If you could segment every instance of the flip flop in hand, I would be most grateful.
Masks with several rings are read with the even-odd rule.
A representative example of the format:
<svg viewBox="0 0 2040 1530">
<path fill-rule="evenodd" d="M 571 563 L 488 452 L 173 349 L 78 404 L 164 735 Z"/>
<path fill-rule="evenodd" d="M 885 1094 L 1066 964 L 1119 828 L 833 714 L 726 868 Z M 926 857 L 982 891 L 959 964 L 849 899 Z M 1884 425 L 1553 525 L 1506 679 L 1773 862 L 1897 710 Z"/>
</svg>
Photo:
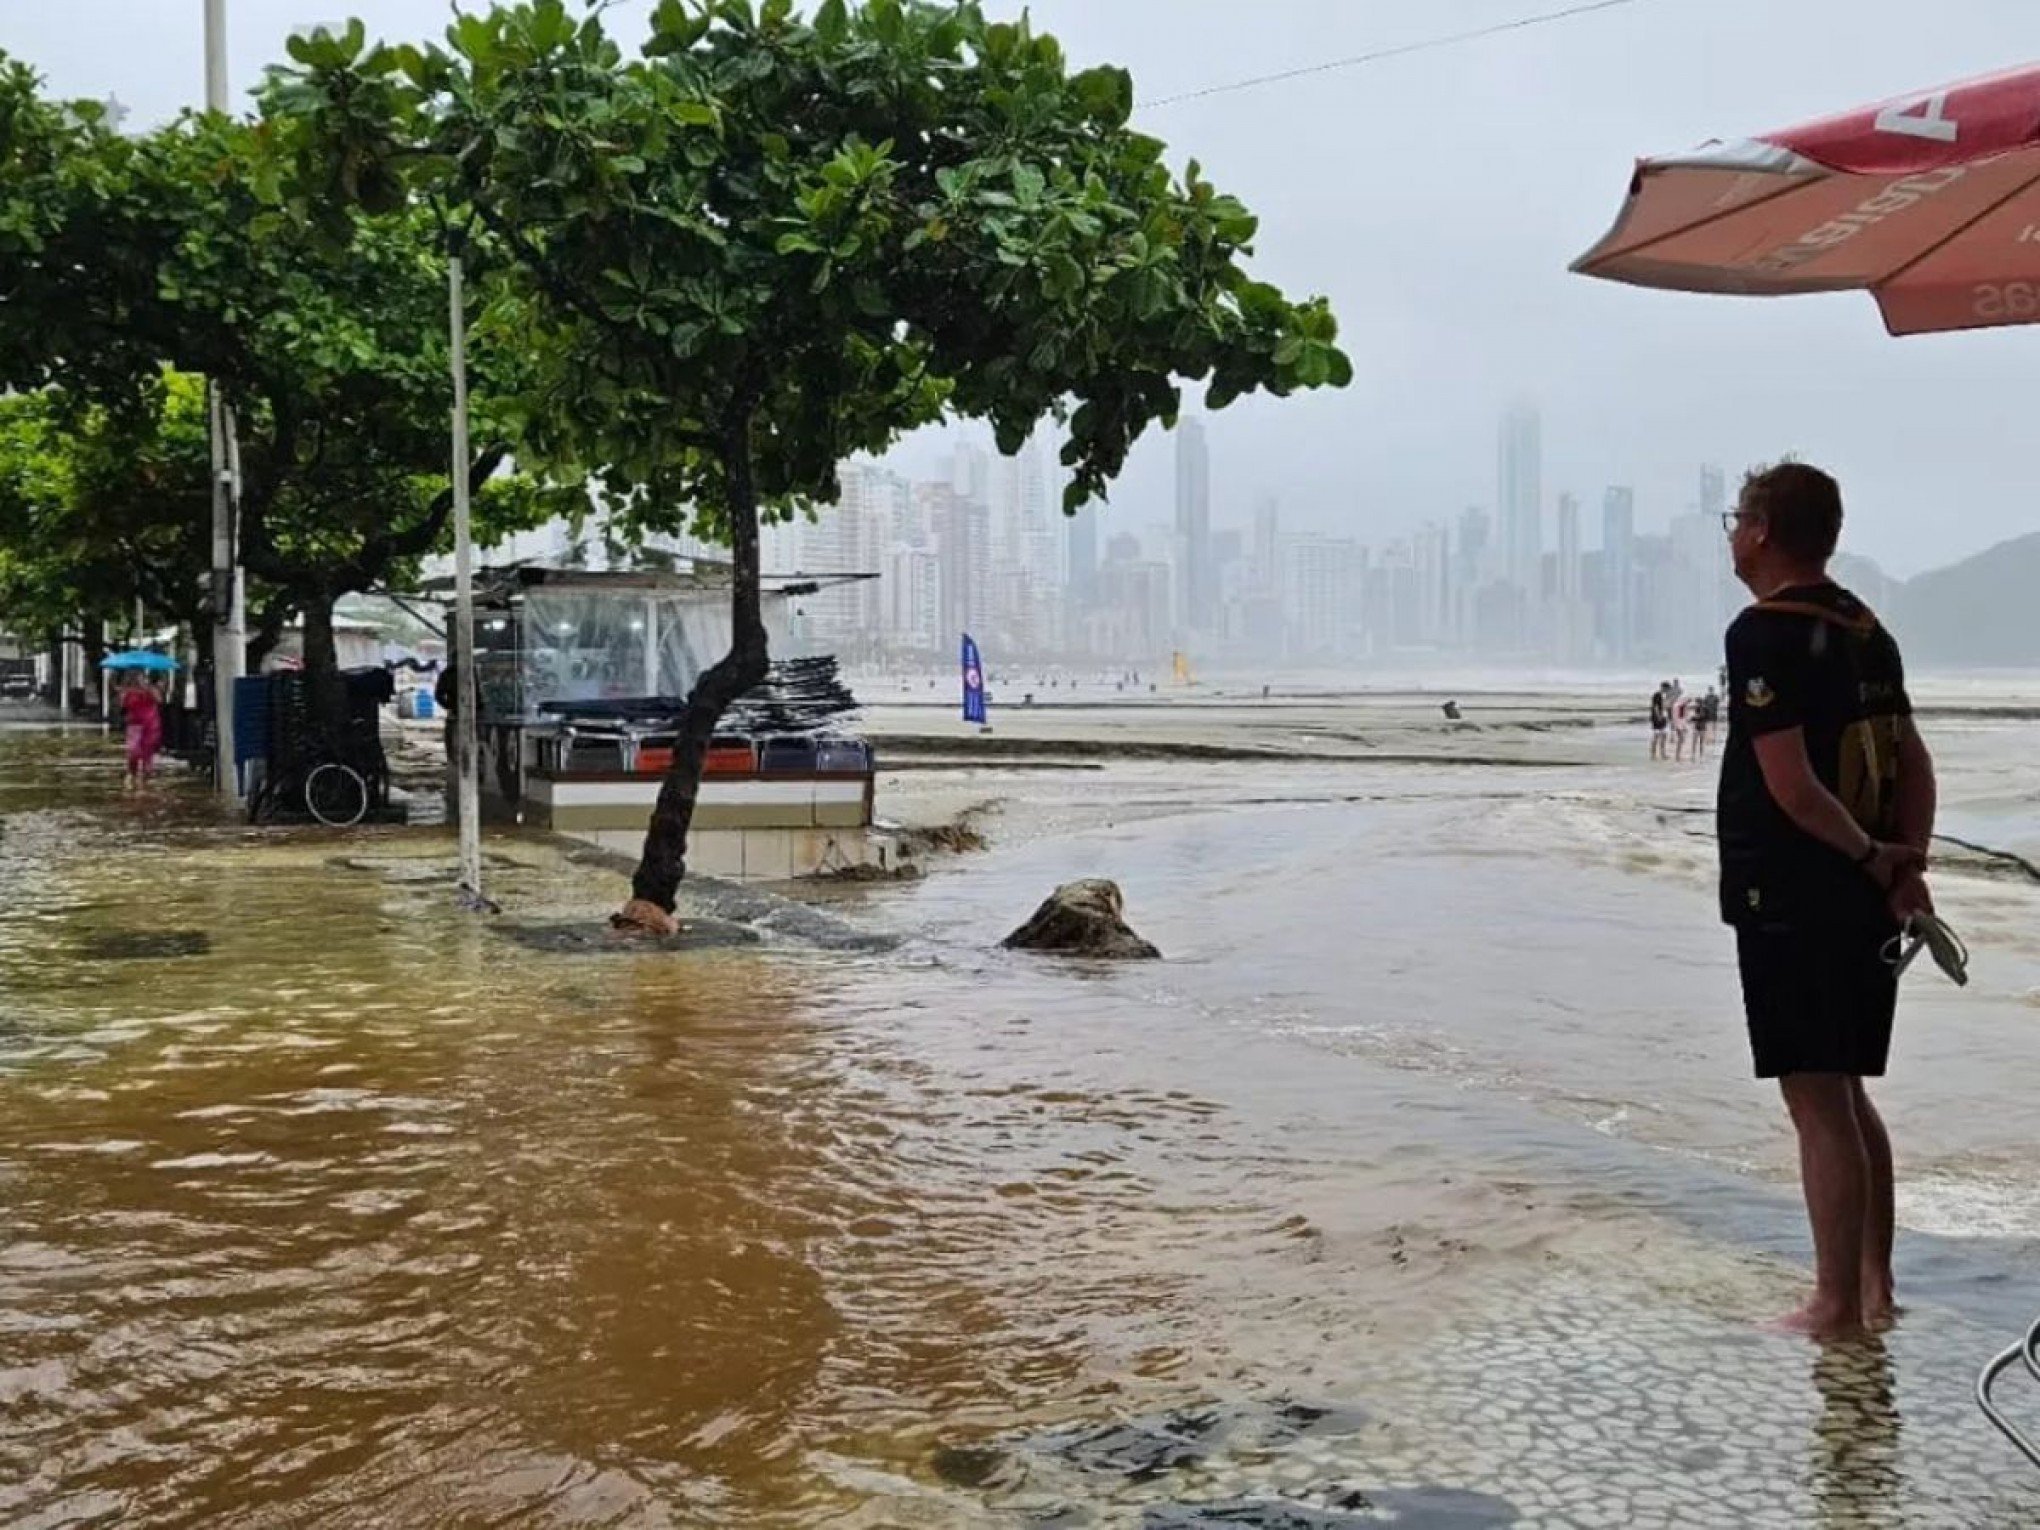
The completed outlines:
<svg viewBox="0 0 2040 1530">
<path fill-rule="evenodd" d="M 1969 954 L 1966 946 L 1944 920 L 1932 912 L 1917 912 L 1908 919 L 1901 934 L 1888 943 L 1883 953 L 1884 960 L 1894 968 L 1895 976 L 1901 977 L 1923 949 L 1929 952 L 1938 968 L 1958 987 L 1967 986 Z"/>
</svg>

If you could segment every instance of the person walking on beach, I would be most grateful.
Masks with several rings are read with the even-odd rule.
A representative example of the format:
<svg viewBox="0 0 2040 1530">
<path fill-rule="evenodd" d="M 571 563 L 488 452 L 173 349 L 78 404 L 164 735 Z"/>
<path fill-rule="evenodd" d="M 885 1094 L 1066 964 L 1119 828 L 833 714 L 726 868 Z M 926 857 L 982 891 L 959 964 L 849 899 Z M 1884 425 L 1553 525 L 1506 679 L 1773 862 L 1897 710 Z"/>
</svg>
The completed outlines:
<svg viewBox="0 0 2040 1530">
<path fill-rule="evenodd" d="M 1883 953 L 1906 919 L 1933 908 L 1924 873 L 1937 803 L 1933 761 L 1913 722 L 1899 648 L 1870 610 L 1827 575 L 1844 516 L 1836 480 L 1810 466 L 1789 462 L 1751 473 L 1726 521 L 1736 574 L 1756 598 L 1727 631 L 1729 732 L 1718 799 L 1722 916 L 1735 930 L 1748 1033 L 1758 1078 L 1778 1078 L 1796 1132 L 1815 1255 L 1815 1289 L 1809 1301 L 1777 1326 L 1819 1338 L 1839 1337 L 1892 1315 L 1893 1162 L 1889 1138 L 1864 1082 L 1885 1072 L 1897 997 L 1897 977 Z"/>
<path fill-rule="evenodd" d="M 125 726 L 125 790 L 138 790 L 146 786 L 153 771 L 156 756 L 161 747 L 163 734 L 162 699 L 152 679 L 137 670 L 120 691 L 120 703 Z"/>
<path fill-rule="evenodd" d="M 1705 758 L 1708 735 L 1717 718 L 1719 707 L 1719 694 L 1711 686 L 1709 691 L 1695 703 L 1693 713 L 1693 757 L 1696 762 Z"/>
<path fill-rule="evenodd" d="M 1688 742 L 1692 726 L 1693 699 L 1679 694 L 1672 702 L 1672 730 L 1674 742 L 1675 760 L 1681 762 L 1685 761 Z"/>
<path fill-rule="evenodd" d="M 1668 684 L 1661 684 L 1651 697 L 1650 706 L 1650 723 L 1652 732 L 1650 758 L 1654 761 L 1667 758 L 1667 731 L 1669 724 Z"/>
</svg>

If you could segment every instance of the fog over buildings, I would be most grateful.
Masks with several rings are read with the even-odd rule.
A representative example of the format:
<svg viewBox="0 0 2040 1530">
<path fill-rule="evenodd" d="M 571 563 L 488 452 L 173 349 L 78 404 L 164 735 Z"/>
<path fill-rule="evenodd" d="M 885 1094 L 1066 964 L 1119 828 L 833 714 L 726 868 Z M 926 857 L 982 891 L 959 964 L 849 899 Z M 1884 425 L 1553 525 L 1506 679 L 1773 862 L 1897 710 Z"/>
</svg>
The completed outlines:
<svg viewBox="0 0 2040 1530">
<path fill-rule="evenodd" d="M 1060 37 L 1073 63 L 1120 62 L 1135 74 L 1138 122 L 1261 217 L 1254 272 L 1294 294 L 1328 294 L 1357 373 L 1350 389 L 1204 411 L 1192 386 L 1178 433 L 1149 432 L 1105 504 L 1067 521 L 1048 433 L 1013 463 L 997 457 L 981 427 L 928 431 L 845 473 L 845 504 L 815 525 L 776 533 L 768 564 L 877 572 L 884 578 L 816 602 L 812 620 L 889 651 L 947 651 L 966 623 L 997 651 L 1121 659 L 1169 653 L 1304 660 L 1436 651 L 1584 663 L 1696 662 L 1715 651 L 1728 588 L 1718 514 L 1748 466 L 1792 453 L 1837 472 L 1850 505 L 1846 545 L 1897 575 L 1914 576 L 2040 527 L 2040 452 L 2029 423 L 2040 394 L 2040 337 L 2025 329 L 1892 341 L 1859 294 L 1763 302 L 1637 291 L 1569 276 L 1565 268 L 1613 219 L 1635 156 L 1751 134 L 2040 56 L 2040 9 L 2025 0 L 1942 0 L 1930 20 L 1906 0 L 1647 1 L 1237 92 L 1209 88 L 1396 48 L 1537 13 L 1521 0 L 1269 0 L 1248 10 L 1215 0 L 1033 0 L 1033 24 Z M 75 0 L 65 7 L 4 6 L 0 42 L 71 95 L 119 98 L 142 128 L 191 103 L 202 80 L 196 5 Z M 244 90 L 296 26 L 353 11 L 386 38 L 436 37 L 447 21 L 444 0 L 232 0 L 233 72 Z M 650 0 L 620 0 L 607 13 L 619 37 L 634 36 Z"/>
</svg>

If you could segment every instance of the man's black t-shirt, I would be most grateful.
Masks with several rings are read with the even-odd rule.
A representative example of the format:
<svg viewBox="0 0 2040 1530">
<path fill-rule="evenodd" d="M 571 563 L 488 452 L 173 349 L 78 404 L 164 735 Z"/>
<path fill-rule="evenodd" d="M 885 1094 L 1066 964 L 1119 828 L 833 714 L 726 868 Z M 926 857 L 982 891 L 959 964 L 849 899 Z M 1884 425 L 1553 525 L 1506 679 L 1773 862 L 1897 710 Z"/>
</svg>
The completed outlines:
<svg viewBox="0 0 2040 1530">
<path fill-rule="evenodd" d="M 1654 729 L 1662 729 L 1668 724 L 1666 694 L 1661 690 L 1653 694 L 1650 705 L 1650 720 Z"/>
<path fill-rule="evenodd" d="M 1814 772 L 1869 834 L 1883 840 L 1893 836 L 1901 720 L 1911 714 L 1898 645 L 1854 595 L 1834 584 L 1788 588 L 1745 610 L 1727 631 L 1729 730 L 1718 795 L 1722 917 L 1731 924 L 1863 926 L 1889 923 L 1881 892 L 1849 859 L 1798 828 L 1774 802 L 1764 782 L 1754 745 L 1758 736 L 1802 727 Z"/>
</svg>

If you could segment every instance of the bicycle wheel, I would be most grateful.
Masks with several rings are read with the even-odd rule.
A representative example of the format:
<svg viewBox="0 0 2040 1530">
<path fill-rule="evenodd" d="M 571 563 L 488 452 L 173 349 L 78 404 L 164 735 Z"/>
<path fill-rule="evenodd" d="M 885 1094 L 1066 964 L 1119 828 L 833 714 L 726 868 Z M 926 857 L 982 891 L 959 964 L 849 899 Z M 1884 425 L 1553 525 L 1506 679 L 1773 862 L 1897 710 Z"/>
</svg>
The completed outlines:
<svg viewBox="0 0 2040 1530">
<path fill-rule="evenodd" d="M 362 777 L 348 765 L 330 761 L 316 767 L 305 779 L 304 798 L 307 809 L 318 822 L 331 827 L 347 827 L 357 823 L 365 816 L 369 803 L 368 789 Z"/>
</svg>

